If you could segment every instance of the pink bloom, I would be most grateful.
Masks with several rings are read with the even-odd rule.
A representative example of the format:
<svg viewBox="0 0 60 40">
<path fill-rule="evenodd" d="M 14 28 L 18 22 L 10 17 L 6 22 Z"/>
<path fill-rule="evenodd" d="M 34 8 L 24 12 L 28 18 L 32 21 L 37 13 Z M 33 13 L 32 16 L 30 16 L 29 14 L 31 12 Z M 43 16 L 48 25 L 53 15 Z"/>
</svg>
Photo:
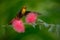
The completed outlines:
<svg viewBox="0 0 60 40">
<path fill-rule="evenodd" d="M 35 23 L 37 19 L 37 14 L 33 12 L 32 12 L 28 13 L 28 15 L 26 17 L 26 22 L 30 24 L 33 23 Z"/>
<path fill-rule="evenodd" d="M 25 32 L 25 28 L 23 23 L 22 20 L 19 20 L 15 19 L 12 23 L 13 29 L 18 32 L 20 33 L 21 32 Z"/>
</svg>

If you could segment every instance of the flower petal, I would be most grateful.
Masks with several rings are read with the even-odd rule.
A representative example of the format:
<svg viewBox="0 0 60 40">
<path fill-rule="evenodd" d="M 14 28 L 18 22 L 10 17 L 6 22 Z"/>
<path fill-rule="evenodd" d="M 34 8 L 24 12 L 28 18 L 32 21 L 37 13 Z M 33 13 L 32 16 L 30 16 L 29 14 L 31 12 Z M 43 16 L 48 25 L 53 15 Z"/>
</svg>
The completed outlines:
<svg viewBox="0 0 60 40">
<path fill-rule="evenodd" d="M 29 23 L 35 23 L 37 19 L 37 14 L 33 12 L 29 13 L 28 14 L 26 17 L 26 22 Z"/>
<path fill-rule="evenodd" d="M 25 32 L 25 28 L 23 23 L 22 20 L 17 20 L 15 19 L 12 23 L 13 29 L 18 32 Z"/>
</svg>

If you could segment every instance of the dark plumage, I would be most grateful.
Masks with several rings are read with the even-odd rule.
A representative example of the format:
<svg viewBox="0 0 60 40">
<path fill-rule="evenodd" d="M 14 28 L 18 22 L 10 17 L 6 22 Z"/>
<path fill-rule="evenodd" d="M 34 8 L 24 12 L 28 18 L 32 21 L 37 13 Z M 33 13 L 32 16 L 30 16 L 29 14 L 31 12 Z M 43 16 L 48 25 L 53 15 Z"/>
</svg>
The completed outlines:
<svg viewBox="0 0 60 40">
<path fill-rule="evenodd" d="M 12 23 L 15 19 L 19 20 L 24 16 L 28 15 L 31 11 L 26 11 L 26 7 L 25 6 L 19 11 L 21 12 L 18 12 L 17 16 L 10 21 L 9 24 L 13 24 Z M 39 15 L 40 15 L 40 13 L 34 12 L 35 13 Z"/>
</svg>

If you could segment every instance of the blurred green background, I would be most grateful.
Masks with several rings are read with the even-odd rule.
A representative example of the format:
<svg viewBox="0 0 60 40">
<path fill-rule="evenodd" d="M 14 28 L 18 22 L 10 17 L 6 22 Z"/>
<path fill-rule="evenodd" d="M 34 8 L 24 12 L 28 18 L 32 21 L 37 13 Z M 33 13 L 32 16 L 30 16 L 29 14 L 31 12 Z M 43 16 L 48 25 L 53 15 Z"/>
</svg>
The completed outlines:
<svg viewBox="0 0 60 40">
<path fill-rule="evenodd" d="M 26 25 L 26 32 L 24 33 L 18 33 L 13 30 L 12 26 L 1 26 L 4 25 L 8 24 L 10 20 L 16 16 L 16 15 L 24 5 L 25 6 L 27 7 L 27 11 L 33 11 L 38 12 L 42 14 L 40 17 L 40 19 L 41 19 L 47 23 L 52 24 L 60 24 L 60 0 L 0 0 L 0 40 L 59 40 L 59 38 L 60 36 L 56 37 L 58 36 L 56 34 L 55 36 L 56 31 L 57 30 L 54 30 L 55 32 L 49 32 L 44 29 L 40 30 L 39 29 L 39 28 L 34 29 L 34 28 L 30 26 L 32 25 Z M 60 35 L 60 31 L 58 31 L 58 35 L 59 35 Z M 54 27 L 58 30 L 60 30 L 56 28 L 58 27 Z M 38 26 L 39 25 L 35 26 L 38 27 Z M 42 25 L 42 27 L 43 27 L 43 26 Z"/>
</svg>

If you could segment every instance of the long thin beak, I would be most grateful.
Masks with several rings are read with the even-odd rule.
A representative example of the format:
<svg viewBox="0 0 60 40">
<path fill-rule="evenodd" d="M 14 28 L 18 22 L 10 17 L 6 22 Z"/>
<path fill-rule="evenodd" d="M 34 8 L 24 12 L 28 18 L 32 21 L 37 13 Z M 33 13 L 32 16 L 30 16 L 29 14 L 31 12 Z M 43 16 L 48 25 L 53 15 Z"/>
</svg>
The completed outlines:
<svg viewBox="0 0 60 40">
<path fill-rule="evenodd" d="M 41 13 L 35 12 L 37 15 L 41 15 Z"/>
<path fill-rule="evenodd" d="M 36 13 L 39 15 L 41 15 L 41 13 Z"/>
</svg>

